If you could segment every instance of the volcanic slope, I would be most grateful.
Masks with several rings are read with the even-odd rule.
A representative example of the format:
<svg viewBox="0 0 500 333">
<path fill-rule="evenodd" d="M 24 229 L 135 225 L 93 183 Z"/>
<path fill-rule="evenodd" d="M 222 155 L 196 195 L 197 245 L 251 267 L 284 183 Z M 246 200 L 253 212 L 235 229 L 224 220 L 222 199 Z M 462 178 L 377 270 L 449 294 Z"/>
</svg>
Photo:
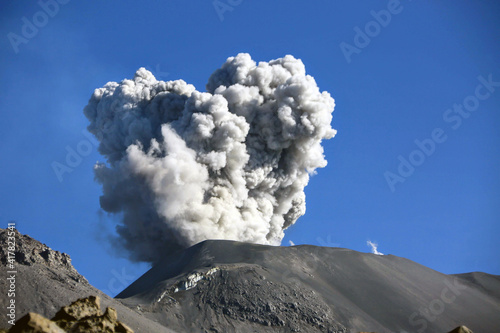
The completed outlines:
<svg viewBox="0 0 500 333">
<path fill-rule="evenodd" d="M 406 259 L 391 255 L 374 255 L 345 249 L 310 246 L 277 247 L 218 240 L 210 240 L 198 244 L 158 262 L 146 273 L 117 296 L 122 303 L 175 330 L 186 332 L 355 332 L 363 331 L 384 332 L 447 332 L 462 324 L 477 332 L 497 332 L 500 327 L 500 277 L 483 273 L 472 273 L 453 276 L 443 274 Z"/>
<path fill-rule="evenodd" d="M 103 308 L 111 307 L 117 310 L 119 320 L 125 323 L 137 332 L 173 332 L 168 329 L 130 309 L 95 288 L 81 275 L 76 270 L 72 265 L 69 255 L 54 250 L 27 235 L 22 235 L 16 230 L 14 235 L 16 243 L 15 250 L 15 289 L 16 319 L 19 319 L 29 312 L 38 313 L 48 318 L 52 318 L 60 308 L 69 304 L 80 298 L 92 295 L 100 297 Z M 0 229 L 0 261 L 2 265 L 2 273 L 0 281 L 0 307 L 5 310 L 9 304 L 10 298 L 6 297 L 9 286 L 6 278 L 8 253 L 7 242 L 9 230 Z M 4 315 L 0 323 L 0 328 L 10 328 L 11 324 L 6 323 L 8 318 Z"/>
</svg>

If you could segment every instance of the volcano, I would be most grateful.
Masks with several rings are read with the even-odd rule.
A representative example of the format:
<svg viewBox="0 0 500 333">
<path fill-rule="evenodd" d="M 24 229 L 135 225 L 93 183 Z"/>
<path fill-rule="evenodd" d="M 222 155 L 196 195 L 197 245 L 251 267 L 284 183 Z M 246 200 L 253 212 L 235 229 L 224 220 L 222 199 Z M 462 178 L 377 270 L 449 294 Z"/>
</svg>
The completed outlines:
<svg viewBox="0 0 500 333">
<path fill-rule="evenodd" d="M 182 252 L 165 258 L 116 297 L 122 303 L 141 312 L 147 317 L 175 330 L 190 332 L 355 332 L 364 331 L 387 332 L 447 332 L 460 325 L 465 325 L 477 332 L 497 332 L 500 327 L 500 276 L 478 273 L 446 275 L 406 259 L 391 255 L 374 255 L 341 248 L 333 248 L 304 245 L 289 247 L 278 247 L 219 240 L 210 240 L 198 244 Z"/>
</svg>

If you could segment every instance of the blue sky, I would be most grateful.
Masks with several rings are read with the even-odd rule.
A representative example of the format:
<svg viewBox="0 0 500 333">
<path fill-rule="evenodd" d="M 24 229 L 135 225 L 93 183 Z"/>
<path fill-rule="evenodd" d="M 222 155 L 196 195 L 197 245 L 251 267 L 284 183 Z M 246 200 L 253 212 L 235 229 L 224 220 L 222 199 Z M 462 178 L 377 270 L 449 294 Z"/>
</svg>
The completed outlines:
<svg viewBox="0 0 500 333">
<path fill-rule="evenodd" d="M 291 54 L 301 59 L 322 90 L 329 91 L 336 100 L 333 125 L 339 134 L 324 144 L 328 167 L 319 170 L 306 188 L 307 212 L 286 234 L 283 243 L 339 246 L 369 253 L 368 240 L 378 243 L 379 252 L 401 256 L 445 273 L 477 271 L 500 274 L 500 131 L 500 43 L 499 4 L 492 1 L 467 2 L 457 1 L 424 2 L 420 1 L 321 1 L 313 2 L 228 0 L 214 1 L 127 1 L 92 2 L 60 1 L 56 8 L 53 1 L 19 1 L 2 3 L 0 30 L 0 95 L 1 127 L 0 220 L 6 227 L 8 220 L 17 220 L 17 228 L 57 250 L 71 254 L 75 267 L 97 287 L 114 295 L 148 268 L 120 259 L 105 239 L 117 219 L 99 212 L 100 185 L 93 181 L 93 163 L 103 161 L 85 127 L 89 124 L 82 111 L 94 89 L 110 82 L 132 77 L 139 67 L 147 67 L 161 80 L 183 79 L 203 91 L 209 75 L 229 57 L 247 51 L 255 61 L 267 61 Z M 72 170 L 57 177 L 52 166 L 57 161 Z M 75 151 L 78 157 L 65 161 Z"/>
</svg>

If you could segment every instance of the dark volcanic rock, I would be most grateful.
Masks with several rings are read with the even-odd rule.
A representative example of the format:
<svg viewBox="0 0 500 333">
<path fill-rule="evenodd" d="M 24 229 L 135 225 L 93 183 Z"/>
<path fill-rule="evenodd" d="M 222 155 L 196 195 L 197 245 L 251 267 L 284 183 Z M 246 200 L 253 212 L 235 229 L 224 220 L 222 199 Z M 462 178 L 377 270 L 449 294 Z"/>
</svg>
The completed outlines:
<svg viewBox="0 0 500 333">
<path fill-rule="evenodd" d="M 83 281 L 87 282 L 85 278 L 78 273 L 71 263 L 71 259 L 68 254 L 53 250 L 46 245 L 34 239 L 27 235 L 23 235 L 15 229 L 10 232 L 14 232 L 15 244 L 14 259 L 16 265 L 32 266 L 38 264 L 59 269 L 65 270 L 68 276 L 78 282 Z M 8 255 L 7 250 L 7 246 L 2 246 L 0 249 L 0 261 L 4 267 L 7 265 L 7 261 Z M 8 236 L 8 231 L 4 229 L 0 229 L 0 244 L 7 244 Z"/>
<path fill-rule="evenodd" d="M 500 289 L 499 277 L 485 274 L 473 281 L 468 276 L 452 276 L 443 274 L 405 259 L 390 255 L 380 256 L 344 249 L 309 246 L 275 247 L 224 241 L 205 241 L 177 254 L 166 258 L 117 296 L 125 304 L 140 311 L 148 317 L 179 331 L 194 332 L 361 332 L 448 332 L 462 323 L 478 332 L 496 332 L 500 324 L 500 303 L 495 295 Z"/>
<path fill-rule="evenodd" d="M 72 302 L 76 299 L 83 298 L 93 295 L 99 296 L 104 306 L 116 309 L 120 314 L 120 319 L 137 332 L 172 332 L 172 331 L 146 318 L 139 313 L 124 306 L 119 302 L 111 298 L 89 284 L 87 280 L 75 270 L 68 255 L 54 250 L 26 235 L 16 232 L 15 238 L 16 242 L 15 266 L 16 274 L 16 292 L 15 299 L 17 320 L 31 312 L 37 313 L 46 318 L 52 318 L 60 308 Z M 0 299 L 0 307 L 5 310 L 10 299 L 5 296 L 8 289 L 8 282 L 4 276 L 8 255 L 6 246 L 0 246 L 0 262 L 2 262 L 2 275 L 0 281 L 0 291 L 2 295 Z M 0 229 L 0 241 L 2 245 L 6 243 L 8 232 L 4 229 Z M 12 327 L 7 322 L 7 317 L 3 314 L 0 322 L 0 327 L 5 329 Z"/>
</svg>

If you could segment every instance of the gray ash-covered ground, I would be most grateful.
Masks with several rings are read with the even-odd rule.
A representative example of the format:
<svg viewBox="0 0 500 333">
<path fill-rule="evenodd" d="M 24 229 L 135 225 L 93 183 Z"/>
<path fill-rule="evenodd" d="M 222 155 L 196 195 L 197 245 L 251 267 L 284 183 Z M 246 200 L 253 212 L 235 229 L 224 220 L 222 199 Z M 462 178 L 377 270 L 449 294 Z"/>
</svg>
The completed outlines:
<svg viewBox="0 0 500 333">
<path fill-rule="evenodd" d="M 229 241 L 205 241 L 178 254 L 166 258 L 117 296 L 123 303 L 176 330 L 192 332 L 225 332 L 229 330 L 241 332 L 357 332 L 361 331 L 382 332 L 447 332 L 460 325 L 465 325 L 477 332 L 496 332 L 500 324 L 500 303 L 497 296 L 500 289 L 500 277 L 483 273 L 455 276 L 443 274 L 403 258 L 390 255 L 381 256 L 344 249 L 310 246 L 278 247 L 249 244 Z"/>
</svg>

